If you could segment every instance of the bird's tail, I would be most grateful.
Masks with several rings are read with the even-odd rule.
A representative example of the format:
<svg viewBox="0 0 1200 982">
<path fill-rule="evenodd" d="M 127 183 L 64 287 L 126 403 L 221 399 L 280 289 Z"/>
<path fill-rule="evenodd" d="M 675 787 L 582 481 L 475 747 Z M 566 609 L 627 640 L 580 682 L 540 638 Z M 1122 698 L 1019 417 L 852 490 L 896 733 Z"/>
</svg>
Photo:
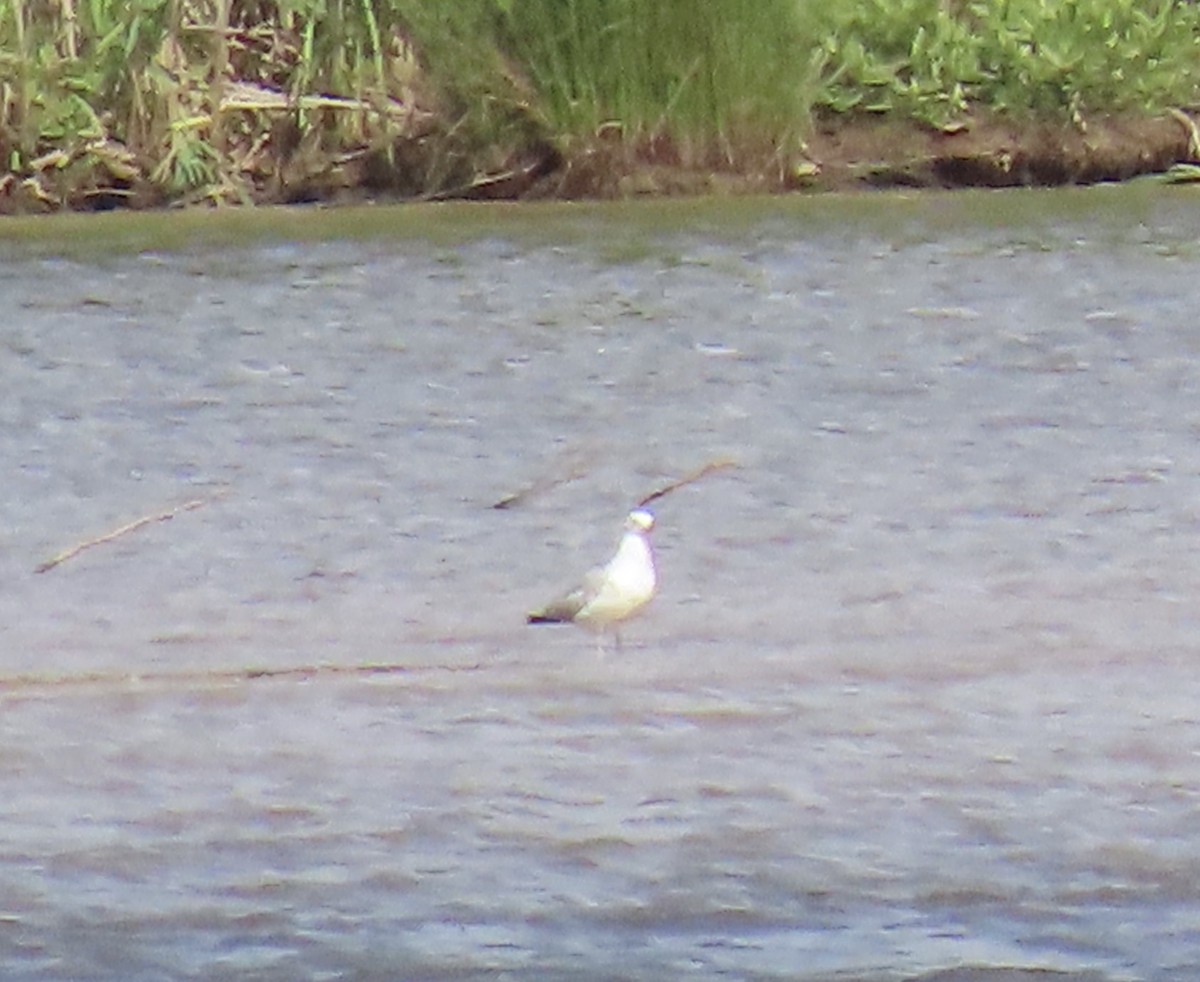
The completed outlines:
<svg viewBox="0 0 1200 982">
<path fill-rule="evenodd" d="M 552 624 L 569 622 L 570 618 L 557 615 L 550 611 L 538 611 L 527 614 L 527 624 Z"/>
<path fill-rule="evenodd" d="M 544 623 L 571 623 L 584 605 L 581 591 L 575 591 L 569 594 L 529 613 L 527 617 L 527 623 L 533 624 Z"/>
</svg>

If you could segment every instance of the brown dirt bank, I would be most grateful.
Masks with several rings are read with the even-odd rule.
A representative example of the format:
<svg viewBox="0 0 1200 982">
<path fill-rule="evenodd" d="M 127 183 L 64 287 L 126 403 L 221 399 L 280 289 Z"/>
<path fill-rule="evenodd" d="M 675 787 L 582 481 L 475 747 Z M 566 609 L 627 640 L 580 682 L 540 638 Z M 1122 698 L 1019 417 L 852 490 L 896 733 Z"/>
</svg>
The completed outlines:
<svg viewBox="0 0 1200 982">
<path fill-rule="evenodd" d="M 1191 118 L 1178 111 L 1157 116 L 1114 116 L 1088 119 L 1084 125 L 1044 122 L 1017 123 L 1002 119 L 977 118 L 948 133 L 884 120 L 842 125 L 836 122 L 821 128 L 810 144 L 810 153 L 821 166 L 820 185 L 843 189 L 856 186 L 975 187 L 1052 186 L 1126 180 L 1143 174 L 1164 172 L 1177 164 L 1195 162 L 1200 154 L 1200 137 Z"/>
<path fill-rule="evenodd" d="M 1167 172 L 1172 166 L 1200 161 L 1200 135 L 1192 118 L 1178 111 L 1155 116 L 1131 115 L 1090 118 L 1082 126 L 1067 122 L 1021 121 L 980 115 L 966 120 L 952 130 L 940 131 L 911 121 L 885 118 L 833 118 L 820 121 L 807 143 L 807 160 L 787 172 L 736 173 L 717 169 L 700 170 L 681 167 L 667 153 L 631 155 L 597 146 L 560 162 L 551 172 L 529 181 L 517 196 L 580 197 L 626 197 L 641 194 L 673 194 L 763 192 L 787 190 L 838 191 L 901 187 L 930 188 L 1057 186 L 1127 180 L 1140 175 Z M 481 182 L 478 196 L 489 196 L 487 183 Z"/>
<path fill-rule="evenodd" d="M 819 121 L 806 145 L 806 158 L 782 168 L 776 158 L 770 167 L 737 170 L 718 160 L 707 166 L 685 165 L 669 142 L 634 147 L 610 134 L 562 151 L 543 144 L 513 154 L 507 166 L 432 195 L 413 192 L 410 175 L 421 170 L 420 157 L 440 152 L 426 131 L 389 155 L 381 152 L 324 153 L 283 140 L 269 143 L 241 161 L 244 183 L 238 195 L 211 195 L 199 201 L 234 200 L 259 203 L 349 202 L 373 199 L 444 198 L 511 200 L 530 198 L 609 198 L 862 189 L 1051 186 L 1124 180 L 1200 161 L 1200 138 L 1193 117 L 1175 109 L 1164 114 L 1090 117 L 1083 123 L 1015 120 L 979 114 L 948 130 L 937 130 L 905 119 L 836 117 Z M 114 145 L 109 158 L 92 147 L 86 168 L 50 155 L 35 181 L 0 177 L 0 214 L 74 209 L 153 208 L 174 204 L 144 177 L 145 173 Z"/>
</svg>

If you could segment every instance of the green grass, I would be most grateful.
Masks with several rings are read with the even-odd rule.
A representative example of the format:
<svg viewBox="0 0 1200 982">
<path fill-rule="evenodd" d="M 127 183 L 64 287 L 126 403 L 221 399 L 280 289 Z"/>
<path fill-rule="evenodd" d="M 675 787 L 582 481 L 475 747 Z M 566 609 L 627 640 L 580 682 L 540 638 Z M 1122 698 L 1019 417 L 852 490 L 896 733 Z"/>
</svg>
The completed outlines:
<svg viewBox="0 0 1200 982">
<path fill-rule="evenodd" d="M 138 186 L 171 201 L 287 198 L 290 189 L 371 178 L 410 194 L 461 188 L 549 147 L 569 161 L 604 151 L 620 164 L 640 161 L 723 170 L 785 169 L 799 150 L 813 114 L 886 113 L 946 126 L 977 107 L 1003 114 L 1085 121 L 1090 114 L 1194 105 L 1200 95 L 1200 4 L 1176 0 L 621 0 L 60 0 L 0 0 L 0 193 L 84 206 L 93 192 Z"/>
<path fill-rule="evenodd" d="M 1194 103 L 1200 91 L 1200 5 L 1174 0 L 856 0 L 829 6 L 822 59 L 823 84 L 816 103 L 828 111 L 892 112 L 938 124 L 952 121 L 973 106 L 1018 115 L 1066 116 L 1080 122 L 1087 113 L 1151 110 Z"/>
<path fill-rule="evenodd" d="M 812 91 L 809 67 L 814 36 L 797 0 L 537 0 L 495 0 L 502 13 L 500 43 L 527 74 L 550 130 L 561 138 L 588 141 L 607 132 L 646 148 L 668 143 L 670 153 L 685 162 L 735 166 L 771 148 L 790 156 L 805 128 Z"/>
</svg>

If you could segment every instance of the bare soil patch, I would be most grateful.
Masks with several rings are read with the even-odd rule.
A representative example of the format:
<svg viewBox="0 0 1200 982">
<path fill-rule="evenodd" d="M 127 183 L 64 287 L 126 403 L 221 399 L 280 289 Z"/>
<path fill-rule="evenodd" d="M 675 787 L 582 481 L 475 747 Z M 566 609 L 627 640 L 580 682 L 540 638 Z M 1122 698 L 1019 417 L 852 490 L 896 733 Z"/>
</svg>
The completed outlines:
<svg viewBox="0 0 1200 982">
<path fill-rule="evenodd" d="M 558 166 L 518 190 L 518 197 L 615 197 L 796 191 L 841 191 L 899 187 L 930 188 L 1057 186 L 1127 180 L 1140 175 L 1165 172 L 1177 164 L 1195 162 L 1200 155 L 1200 138 L 1191 117 L 1177 111 L 1156 116 L 1130 115 L 1091 118 L 1079 125 L 1064 121 L 1020 121 L 979 115 L 964 120 L 952 130 L 939 130 L 911 121 L 883 117 L 833 118 L 820 121 L 807 143 L 807 160 L 786 169 L 765 168 L 758 172 L 739 172 L 719 166 L 683 167 L 661 148 L 633 151 L 597 145 L 563 157 Z"/>
<path fill-rule="evenodd" d="M 888 120 L 826 121 L 809 142 L 810 155 L 819 168 L 815 186 L 832 189 L 863 187 L 989 187 L 1052 186 L 1126 180 L 1143 174 L 1163 172 L 1178 163 L 1195 161 L 1199 149 L 1192 120 L 1180 113 L 1157 116 L 1112 116 L 1088 119 L 1083 123 L 1033 121 L 1026 123 L 983 117 L 971 118 L 953 131 L 940 131 L 910 123 Z"/>
</svg>

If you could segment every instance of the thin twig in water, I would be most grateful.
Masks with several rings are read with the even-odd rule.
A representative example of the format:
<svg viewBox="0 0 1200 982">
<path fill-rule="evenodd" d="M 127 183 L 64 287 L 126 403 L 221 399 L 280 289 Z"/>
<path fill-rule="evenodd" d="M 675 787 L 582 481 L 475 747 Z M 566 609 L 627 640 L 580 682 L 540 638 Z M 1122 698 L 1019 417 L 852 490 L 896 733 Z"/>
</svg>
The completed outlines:
<svg viewBox="0 0 1200 982">
<path fill-rule="evenodd" d="M 216 498 L 202 498 L 189 501 L 170 509 L 142 517 L 99 537 L 84 541 L 73 546 L 37 566 L 33 572 L 37 573 L 46 572 L 92 547 L 109 542 L 150 524 L 169 520 L 182 513 L 194 510 L 210 503 Z"/>
<path fill-rule="evenodd" d="M 505 495 L 490 506 L 494 509 L 502 510 L 514 507 L 535 496 L 540 495 L 558 486 L 568 483 L 586 476 L 591 468 L 589 463 L 582 459 L 570 459 L 571 455 L 566 455 L 559 473 L 541 477 L 522 488 Z"/>
<path fill-rule="evenodd" d="M 638 507 L 643 507 L 661 498 L 670 493 L 696 481 L 713 472 L 739 466 L 733 458 L 717 458 L 679 479 L 673 481 L 641 499 L 638 503 Z"/>
</svg>

